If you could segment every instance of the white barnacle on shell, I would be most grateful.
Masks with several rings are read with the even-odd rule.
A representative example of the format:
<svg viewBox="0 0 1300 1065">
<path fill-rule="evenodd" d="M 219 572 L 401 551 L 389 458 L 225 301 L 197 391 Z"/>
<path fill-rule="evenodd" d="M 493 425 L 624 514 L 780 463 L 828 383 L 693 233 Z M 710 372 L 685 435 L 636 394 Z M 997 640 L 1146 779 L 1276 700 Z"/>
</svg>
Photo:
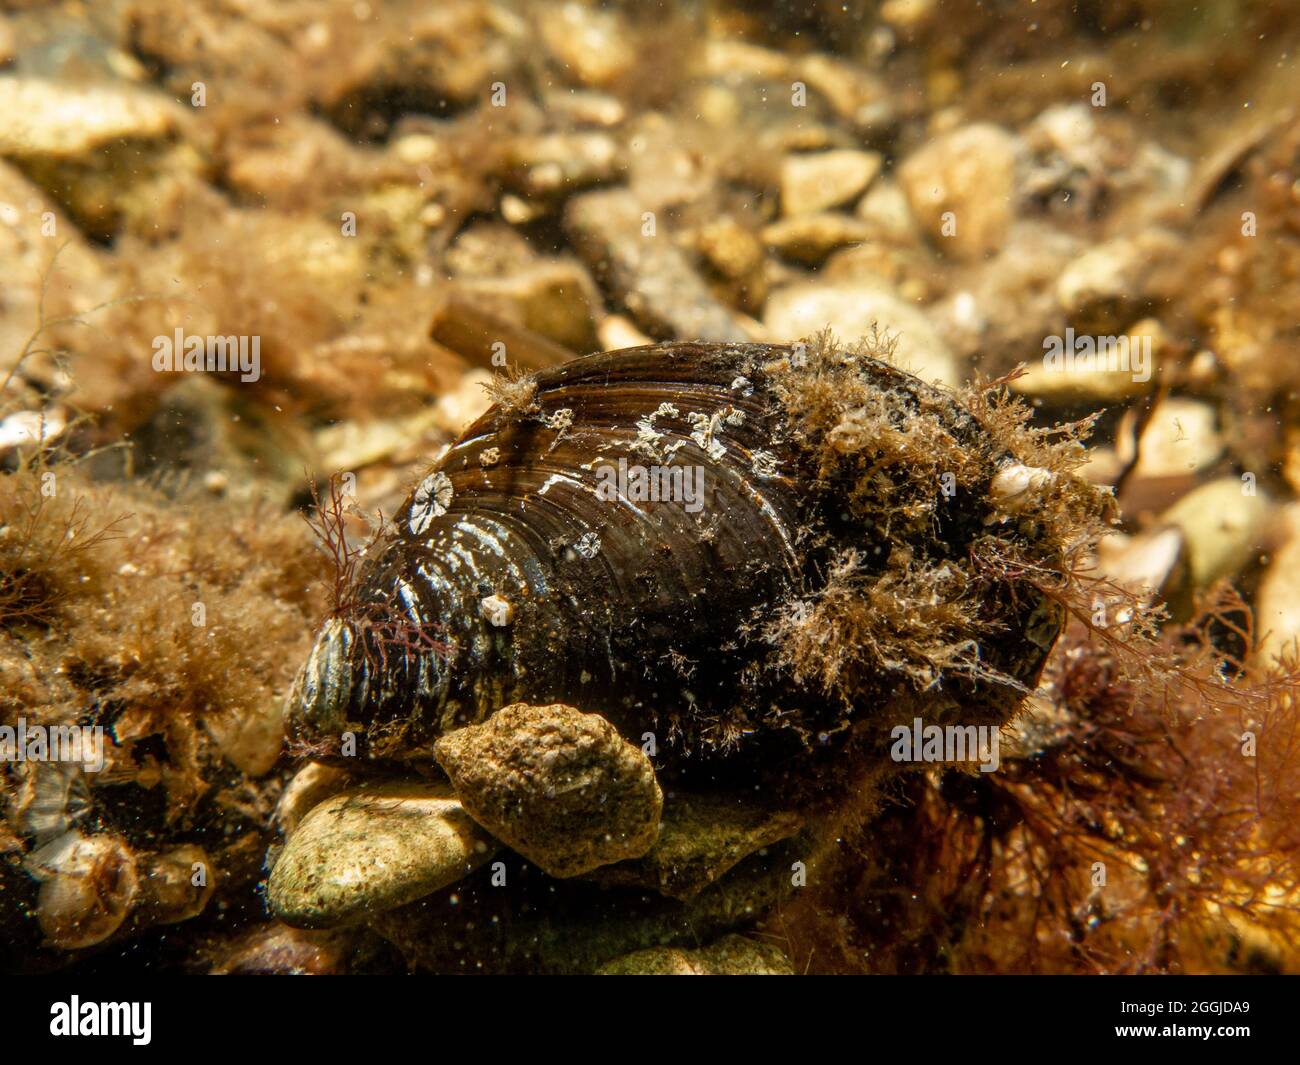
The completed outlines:
<svg viewBox="0 0 1300 1065">
<path fill-rule="evenodd" d="M 445 513 L 453 497 L 453 487 L 449 477 L 440 471 L 425 478 L 416 489 L 412 503 L 409 518 L 409 526 L 411 533 L 418 536 L 426 530 L 433 519 Z"/>
<path fill-rule="evenodd" d="M 560 433 L 567 431 L 573 423 L 574 413 L 571 408 L 560 408 L 542 418 L 543 422 L 547 427 Z"/>
<path fill-rule="evenodd" d="M 751 457 L 751 468 L 754 475 L 761 479 L 766 479 L 779 475 L 779 460 L 773 452 L 763 449 L 759 449 L 754 451 Z"/>
<path fill-rule="evenodd" d="M 692 412 L 687 416 L 692 427 L 691 438 L 711 460 L 717 461 L 725 457 L 726 449 L 716 438 L 721 435 L 723 422 L 722 413 L 708 415 L 698 412 Z"/>
<path fill-rule="evenodd" d="M 513 619 L 514 610 L 513 606 L 509 601 L 497 594 L 493 594 L 480 600 L 478 607 L 480 615 L 491 625 L 495 627 L 508 627 Z"/>
<path fill-rule="evenodd" d="M 660 456 L 660 446 L 665 434 L 656 428 L 655 421 L 661 417 L 677 417 L 679 412 L 676 406 L 668 402 L 662 402 L 657 409 L 636 423 L 638 435 L 632 445 L 632 449 L 657 460 Z"/>
<path fill-rule="evenodd" d="M 1055 480 L 1055 474 L 1048 470 L 1017 463 L 1013 463 L 1002 467 L 995 475 L 990 483 L 989 494 L 997 507 L 1004 512 L 1013 513 L 1019 510 L 1037 494 Z"/>
</svg>

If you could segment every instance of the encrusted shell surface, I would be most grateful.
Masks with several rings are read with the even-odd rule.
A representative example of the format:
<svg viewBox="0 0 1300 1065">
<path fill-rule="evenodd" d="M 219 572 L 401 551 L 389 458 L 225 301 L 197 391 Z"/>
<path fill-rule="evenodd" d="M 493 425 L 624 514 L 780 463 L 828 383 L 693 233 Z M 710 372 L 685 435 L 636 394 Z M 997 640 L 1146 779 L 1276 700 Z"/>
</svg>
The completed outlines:
<svg viewBox="0 0 1300 1065">
<path fill-rule="evenodd" d="M 815 446 L 792 427 L 786 387 L 806 370 L 802 347 L 672 343 L 589 356 L 536 376 L 536 389 L 512 409 L 492 409 L 462 436 L 419 484 L 363 565 L 358 599 L 393 617 L 384 638 L 344 617 L 328 621 L 294 690 L 290 727 L 308 744 L 354 730 L 369 759 L 426 759 L 437 735 L 480 720 L 507 704 L 563 702 L 602 714 L 639 745 L 649 732 L 658 746 L 696 756 L 773 747 L 779 757 L 842 728 L 854 709 L 815 685 L 797 684 L 778 664 L 766 625 L 826 585 L 836 552 L 852 548 L 871 566 L 880 564 L 882 530 L 849 511 L 853 477 L 872 475 L 856 454 L 853 468 L 826 470 Z M 989 448 L 981 426 L 950 395 L 874 358 L 855 356 L 854 373 L 903 412 L 924 410 L 951 440 Z M 959 559 L 986 526 L 987 509 L 974 492 L 944 502 L 935 483 L 936 510 L 925 551 Z M 610 496 L 609 483 L 634 467 L 667 474 L 675 499 L 637 499 L 633 490 Z M 989 646 L 982 659 L 1018 679 L 1033 680 L 1047 647 L 1016 658 Z M 1008 612 L 1023 627 L 1041 603 L 1028 596 Z M 994 702 L 1007 692 L 983 691 Z"/>
</svg>

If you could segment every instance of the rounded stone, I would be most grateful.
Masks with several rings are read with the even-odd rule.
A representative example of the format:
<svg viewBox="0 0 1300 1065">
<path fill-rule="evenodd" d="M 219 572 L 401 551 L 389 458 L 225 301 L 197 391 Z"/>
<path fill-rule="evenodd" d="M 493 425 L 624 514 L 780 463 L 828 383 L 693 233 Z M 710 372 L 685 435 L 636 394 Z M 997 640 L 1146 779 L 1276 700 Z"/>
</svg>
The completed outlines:
<svg viewBox="0 0 1300 1065">
<path fill-rule="evenodd" d="M 640 749 L 624 740 L 603 717 L 560 704 L 541 706 L 517 704 L 501 709 L 485 722 L 449 733 L 435 744 L 435 757 L 448 774 L 465 809 L 494 836 L 554 877 L 572 877 L 609 863 L 644 855 L 657 840 L 663 798 L 650 761 Z"/>
<path fill-rule="evenodd" d="M 975 260 L 996 252 L 1001 246 L 1015 216 L 1016 170 L 1020 146 L 1017 137 L 994 125 L 977 122 L 936 137 L 906 159 L 899 169 L 899 180 L 914 213 L 940 249 L 961 260 Z"/>
<path fill-rule="evenodd" d="M 288 924 L 302 929 L 338 926 L 411 902 L 458 881 L 488 860 L 496 849 L 494 842 L 475 824 L 445 786 L 401 782 L 339 792 L 312 809 L 289 838 L 271 874 L 267 894 L 272 913 Z"/>
</svg>

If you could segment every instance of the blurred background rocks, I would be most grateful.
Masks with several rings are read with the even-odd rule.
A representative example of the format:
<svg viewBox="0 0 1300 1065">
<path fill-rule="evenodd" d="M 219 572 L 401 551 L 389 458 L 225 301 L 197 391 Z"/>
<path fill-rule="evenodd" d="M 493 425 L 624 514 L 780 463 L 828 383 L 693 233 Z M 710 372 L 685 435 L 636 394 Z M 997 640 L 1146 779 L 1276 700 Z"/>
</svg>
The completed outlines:
<svg viewBox="0 0 1300 1065">
<path fill-rule="evenodd" d="M 1112 0 L 1084 5 L 951 2 L 598 4 L 567 0 L 226 3 L 215 0 L 0 1 L 0 424 L 0 581 L 32 587 L 23 522 L 42 522 L 49 610 L 0 621 L 0 720 L 101 723 L 111 730 L 110 771 L 75 781 L 43 769 L 0 767 L 0 925 L 11 968 L 123 966 L 142 940 L 162 967 L 310 971 L 460 963 L 453 945 L 419 939 L 430 911 L 399 913 L 382 932 L 300 933 L 267 923 L 257 893 L 274 810 L 294 763 L 281 749 L 280 698 L 327 596 L 328 573 L 297 514 L 329 475 L 353 475 L 352 533 L 397 505 L 424 465 L 485 410 L 493 373 L 538 370 L 593 351 L 669 338 L 796 341 L 829 326 L 848 343 L 878 328 L 895 336 L 898 363 L 944 385 L 1004 376 L 1041 422 L 1096 417 L 1090 476 L 1115 488 L 1123 516 L 1099 560 L 1104 572 L 1156 591 L 1181 615 L 1219 579 L 1232 580 L 1258 608 L 1264 661 L 1294 647 L 1300 441 L 1300 63 L 1289 5 L 1258 0 Z M 783 971 L 781 960 L 729 938 L 698 952 L 655 932 L 637 926 L 619 932 L 620 963 L 576 945 L 569 963 L 608 971 Z M 259 337 L 259 374 L 157 372 L 154 342 L 180 332 L 197 338 Z M 1149 339 L 1151 374 L 1045 368 L 1045 344 L 1068 335 Z M 43 506 L 38 473 L 58 473 L 61 503 Z M 205 602 L 216 629 L 191 626 L 193 603 Z M 77 529 L 87 550 L 68 553 L 58 529 Z M 198 865 L 208 879 L 190 890 L 183 868 Z M 179 922 L 192 941 L 157 933 Z"/>
</svg>

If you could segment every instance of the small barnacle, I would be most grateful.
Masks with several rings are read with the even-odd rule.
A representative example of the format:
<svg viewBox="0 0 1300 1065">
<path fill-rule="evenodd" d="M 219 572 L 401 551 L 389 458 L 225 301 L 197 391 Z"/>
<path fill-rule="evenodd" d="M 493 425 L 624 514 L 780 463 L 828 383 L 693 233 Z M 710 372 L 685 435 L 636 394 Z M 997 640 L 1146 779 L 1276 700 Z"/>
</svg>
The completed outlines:
<svg viewBox="0 0 1300 1065">
<path fill-rule="evenodd" d="M 873 435 L 873 420 L 865 409 L 859 407 L 847 410 L 827 435 L 827 442 L 840 453 L 855 453 L 861 451 Z"/>
<path fill-rule="evenodd" d="M 544 424 L 549 428 L 560 433 L 564 432 L 573 424 L 573 411 L 569 408 L 562 408 L 554 411 L 542 419 Z"/>
<path fill-rule="evenodd" d="M 758 449 L 751 455 L 751 469 L 755 476 L 761 479 L 767 479 L 777 475 L 779 471 L 779 460 L 773 452 L 765 449 Z"/>
<path fill-rule="evenodd" d="M 989 494 L 995 506 L 1005 514 L 1016 514 L 1035 498 L 1043 489 L 1054 481 L 1056 476 L 1052 471 L 1019 463 L 1010 463 L 999 469 L 990 483 Z M 990 516 L 989 521 L 996 520 Z"/>
<path fill-rule="evenodd" d="M 91 804 L 87 779 L 80 765 L 72 762 L 21 762 L 26 770 L 17 806 L 23 831 L 43 843 L 64 833 L 91 811 Z M 0 745 L 0 756 L 4 753 Z"/>
<path fill-rule="evenodd" d="M 726 456 L 726 449 L 716 438 L 721 434 L 723 419 L 722 415 L 717 412 L 706 414 L 699 412 L 691 412 L 688 416 L 689 423 L 694 427 L 691 433 L 691 438 L 707 455 L 710 459 L 717 460 Z"/>
<path fill-rule="evenodd" d="M 418 536 L 424 533 L 434 519 L 446 513 L 454 494 L 453 484 L 445 472 L 439 471 L 424 478 L 416 488 L 411 504 L 408 525 L 411 533 Z"/>
<path fill-rule="evenodd" d="M 500 459 L 500 449 L 496 447 L 490 447 L 479 453 L 479 462 L 482 467 L 487 468 L 496 465 Z"/>
<path fill-rule="evenodd" d="M 119 929 L 140 900 L 140 878 L 135 855 L 121 838 L 108 832 L 88 835 L 72 830 L 47 843 L 28 856 L 25 867 L 41 884 L 35 913 L 41 928 L 50 943 L 66 950 L 82 949 L 102 942 Z"/>
<path fill-rule="evenodd" d="M 510 625 L 514 614 L 514 607 L 509 601 L 497 594 L 493 594 L 480 600 L 479 605 L 479 614 L 491 625 L 495 627 L 506 627 Z"/>
<path fill-rule="evenodd" d="M 573 549 L 582 557 L 586 559 L 594 559 L 601 549 L 601 541 L 599 535 L 593 531 L 589 531 L 576 539 L 573 544 Z"/>
<path fill-rule="evenodd" d="M 631 446 L 633 451 L 641 453 L 655 459 L 665 457 L 662 453 L 661 444 L 665 434 L 656 427 L 655 422 L 659 417 L 677 417 L 680 411 L 670 402 L 662 402 L 657 409 L 637 422 L 637 436 Z M 679 445 L 670 445 L 669 454 Z"/>
</svg>

